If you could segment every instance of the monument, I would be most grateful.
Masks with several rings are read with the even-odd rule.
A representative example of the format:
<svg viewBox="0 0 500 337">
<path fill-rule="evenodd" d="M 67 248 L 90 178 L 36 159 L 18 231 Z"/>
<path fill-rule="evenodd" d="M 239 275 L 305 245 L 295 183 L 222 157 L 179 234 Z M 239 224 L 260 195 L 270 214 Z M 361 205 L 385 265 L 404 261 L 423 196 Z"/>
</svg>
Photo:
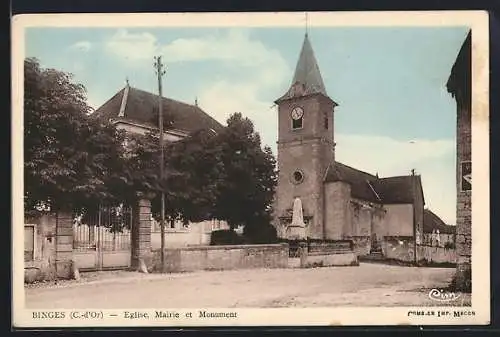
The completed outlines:
<svg viewBox="0 0 500 337">
<path fill-rule="evenodd" d="M 292 220 L 291 224 L 287 228 L 286 233 L 289 240 L 307 240 L 306 228 L 306 224 L 304 223 L 302 203 L 300 198 L 295 198 L 293 203 L 292 214 Z"/>
</svg>

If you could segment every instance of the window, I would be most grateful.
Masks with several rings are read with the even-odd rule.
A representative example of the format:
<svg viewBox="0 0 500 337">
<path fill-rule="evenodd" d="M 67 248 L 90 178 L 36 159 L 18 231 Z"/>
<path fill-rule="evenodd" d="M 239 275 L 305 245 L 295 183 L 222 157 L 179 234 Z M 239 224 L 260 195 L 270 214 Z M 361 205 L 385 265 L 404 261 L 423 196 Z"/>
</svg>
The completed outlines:
<svg viewBox="0 0 500 337">
<path fill-rule="evenodd" d="M 298 170 L 297 170 L 293 172 L 292 177 L 294 183 L 296 184 L 300 184 L 304 179 L 304 175 L 302 171 Z"/>
<path fill-rule="evenodd" d="M 327 115 L 325 115 L 324 118 L 324 128 L 327 129 L 329 128 L 329 120 Z"/>
<path fill-rule="evenodd" d="M 303 126 L 303 119 L 304 111 L 301 107 L 297 106 L 291 110 L 292 128 L 293 129 L 301 129 Z"/>
<path fill-rule="evenodd" d="M 300 119 L 292 119 L 292 128 L 295 129 L 299 129 L 303 127 L 303 117 L 298 118 Z"/>
<path fill-rule="evenodd" d="M 35 225 L 33 224 L 25 224 L 24 229 L 24 261 L 33 261 L 35 256 L 34 257 L 35 247 Z"/>
</svg>

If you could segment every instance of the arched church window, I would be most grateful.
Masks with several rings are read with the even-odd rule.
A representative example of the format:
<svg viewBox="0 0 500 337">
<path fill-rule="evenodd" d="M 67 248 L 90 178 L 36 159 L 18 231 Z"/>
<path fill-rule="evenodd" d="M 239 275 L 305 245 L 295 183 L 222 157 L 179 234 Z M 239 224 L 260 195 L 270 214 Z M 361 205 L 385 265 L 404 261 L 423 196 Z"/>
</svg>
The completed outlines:
<svg viewBox="0 0 500 337">
<path fill-rule="evenodd" d="M 304 112 L 302 108 L 300 107 L 296 107 L 292 109 L 291 113 L 292 125 L 292 129 L 299 129 L 303 127 L 303 118 Z"/>
</svg>

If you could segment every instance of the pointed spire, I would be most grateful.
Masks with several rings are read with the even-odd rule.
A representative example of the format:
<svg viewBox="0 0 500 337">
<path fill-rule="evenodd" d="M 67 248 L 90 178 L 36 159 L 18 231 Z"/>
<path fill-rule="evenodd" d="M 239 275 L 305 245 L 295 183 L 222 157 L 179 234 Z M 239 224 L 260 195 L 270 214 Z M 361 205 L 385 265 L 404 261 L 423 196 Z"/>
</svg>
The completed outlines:
<svg viewBox="0 0 500 337">
<path fill-rule="evenodd" d="M 321 93 L 327 96 L 326 91 L 321 74 L 308 36 L 306 31 L 298 62 L 297 63 L 292 84 L 296 84 L 298 83 L 303 85 L 306 93 Z"/>
<path fill-rule="evenodd" d="M 306 30 L 303 43 L 295 71 L 291 86 L 287 93 L 277 101 L 290 98 L 320 93 L 328 97 L 315 55 L 310 42 L 308 35 Z"/>
</svg>

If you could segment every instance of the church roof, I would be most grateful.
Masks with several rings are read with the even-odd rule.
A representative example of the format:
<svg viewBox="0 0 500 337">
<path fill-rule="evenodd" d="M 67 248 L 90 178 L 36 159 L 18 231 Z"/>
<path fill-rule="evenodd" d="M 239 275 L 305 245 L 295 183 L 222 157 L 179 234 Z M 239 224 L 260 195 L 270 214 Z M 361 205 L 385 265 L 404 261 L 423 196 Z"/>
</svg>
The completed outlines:
<svg viewBox="0 0 500 337">
<path fill-rule="evenodd" d="M 413 188 L 414 181 L 421 188 L 421 181 L 420 176 L 416 175 L 402 176 L 396 176 L 383 178 L 379 178 L 369 173 L 361 171 L 346 165 L 339 162 L 335 162 L 329 166 L 327 173 L 325 177 L 325 182 L 329 182 L 342 181 L 348 183 L 351 187 L 351 195 L 355 198 L 378 203 L 391 204 L 414 203 L 416 192 Z"/>
<path fill-rule="evenodd" d="M 100 107 L 92 114 L 97 118 L 101 118 L 127 121 L 155 128 L 159 125 L 155 120 L 158 110 L 158 95 L 131 87 L 127 84 L 124 89 L 118 92 Z M 180 131 L 190 133 L 203 128 L 211 128 L 215 130 L 219 130 L 224 127 L 217 121 L 197 106 L 189 104 L 163 97 L 162 101 L 164 112 L 172 121 L 172 129 Z"/>
<path fill-rule="evenodd" d="M 376 181 L 377 177 L 367 173 L 350 167 L 339 162 L 335 162 L 329 166 L 325 181 L 328 182 L 342 181 L 348 183 L 351 187 L 351 195 L 356 198 L 369 201 L 380 202 L 368 182 Z"/>
<path fill-rule="evenodd" d="M 293 79 L 289 90 L 281 97 L 277 101 L 288 99 L 301 96 L 305 96 L 315 94 L 321 94 L 328 97 L 315 55 L 308 36 L 306 33 L 303 43 L 299 58 L 297 62 Z"/>
<path fill-rule="evenodd" d="M 413 190 L 413 179 L 418 180 L 415 182 L 420 183 L 420 176 L 416 175 L 409 175 L 407 176 L 397 176 L 382 178 L 378 179 L 375 183 L 376 189 L 384 203 L 389 204 L 409 203 L 413 203 L 414 201 L 415 192 Z"/>
</svg>

